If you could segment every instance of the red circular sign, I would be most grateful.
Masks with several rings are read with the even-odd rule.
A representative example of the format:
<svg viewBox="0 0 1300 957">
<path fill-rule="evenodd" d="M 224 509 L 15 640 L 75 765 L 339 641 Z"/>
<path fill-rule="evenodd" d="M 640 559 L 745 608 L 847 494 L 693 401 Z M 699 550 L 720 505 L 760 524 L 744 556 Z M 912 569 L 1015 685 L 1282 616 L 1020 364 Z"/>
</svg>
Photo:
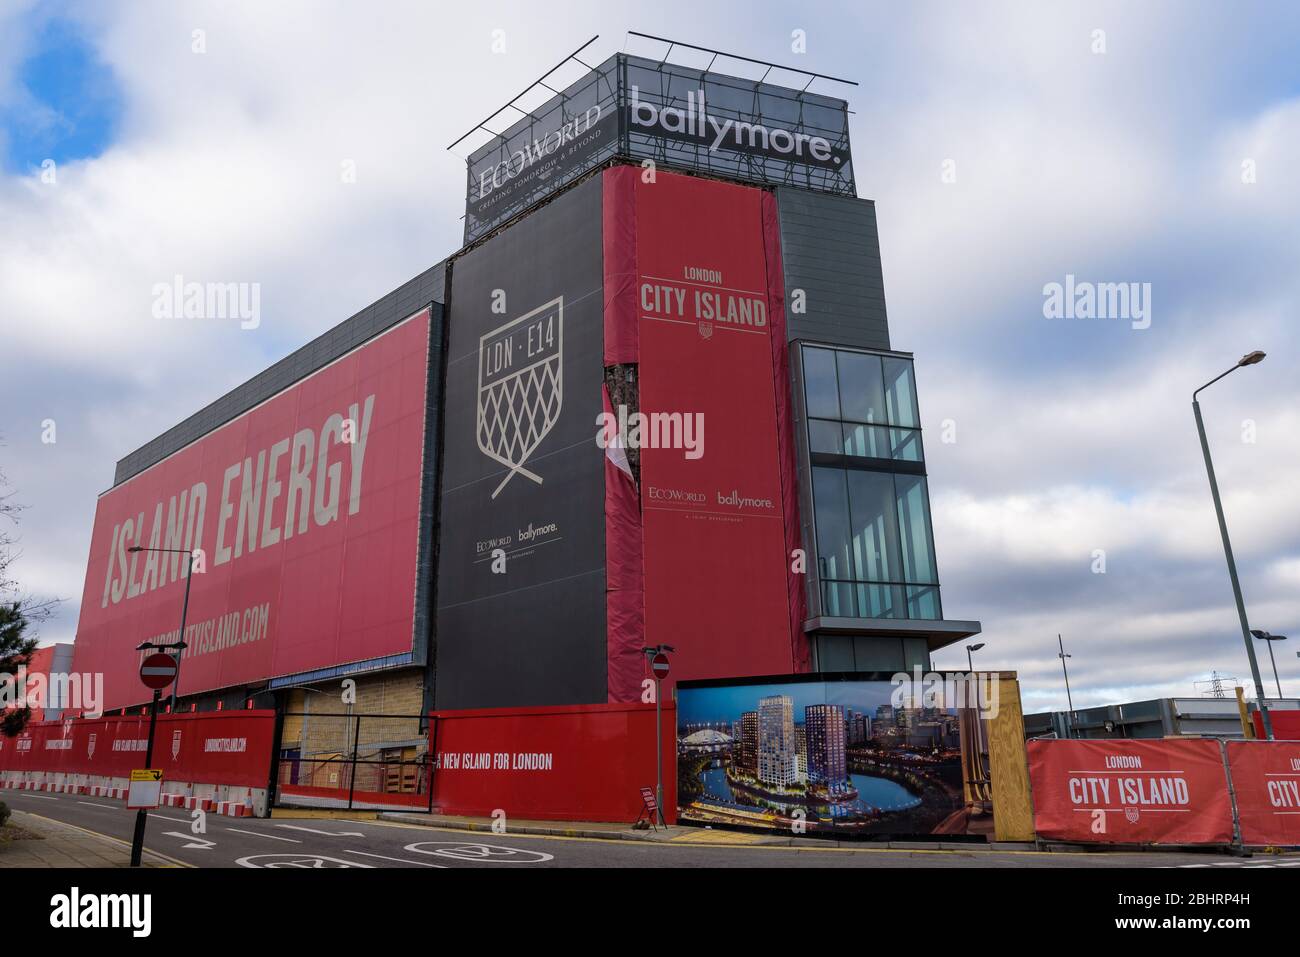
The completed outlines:
<svg viewBox="0 0 1300 957">
<path fill-rule="evenodd" d="M 140 677 L 143 683 L 148 687 L 155 690 L 160 690 L 171 684 L 175 679 L 178 669 L 177 662 L 171 655 L 159 652 L 146 657 L 140 666 Z"/>
<path fill-rule="evenodd" d="M 662 653 L 657 653 L 652 659 L 652 668 L 656 677 L 661 679 L 667 677 L 669 670 L 669 661 L 666 655 Z"/>
</svg>

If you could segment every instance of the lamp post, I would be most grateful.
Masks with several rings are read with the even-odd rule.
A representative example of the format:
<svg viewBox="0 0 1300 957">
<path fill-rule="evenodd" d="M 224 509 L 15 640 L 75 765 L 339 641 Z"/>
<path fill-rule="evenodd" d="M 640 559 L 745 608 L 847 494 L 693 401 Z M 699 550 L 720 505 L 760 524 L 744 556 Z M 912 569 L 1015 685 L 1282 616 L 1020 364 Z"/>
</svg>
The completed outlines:
<svg viewBox="0 0 1300 957">
<path fill-rule="evenodd" d="M 968 654 L 968 671 L 973 672 L 972 652 L 981 650 L 985 645 L 985 643 L 982 642 L 964 646 Z"/>
<path fill-rule="evenodd" d="M 1073 713 L 1072 698 L 1068 678 L 1068 670 L 1066 664 L 1066 659 L 1072 656 L 1064 652 L 1063 646 L 1062 636 L 1058 632 L 1058 646 L 1059 650 L 1058 655 L 1062 663 L 1064 677 L 1067 694 L 1067 703 L 1068 707 L 1067 718 L 1067 737 L 1073 738 Z"/>
<path fill-rule="evenodd" d="M 183 554 L 187 556 L 185 589 L 180 624 L 180 630 L 177 643 L 168 647 L 177 647 L 176 657 L 177 671 L 176 678 L 172 685 L 172 689 L 169 704 L 170 709 L 174 713 L 176 709 L 179 682 L 182 650 L 185 646 L 184 641 L 186 620 L 193 569 L 193 551 L 185 549 L 155 548 L 140 546 L 130 546 L 127 551 L 132 553 L 145 552 Z"/>
<path fill-rule="evenodd" d="M 1269 652 L 1278 692 L 1279 698 L 1284 697 L 1280 684 L 1272 643 L 1275 641 L 1287 640 L 1287 636 L 1270 634 L 1269 632 L 1262 630 L 1252 630 L 1251 633 L 1256 639 L 1266 641 L 1268 644 Z"/>
<path fill-rule="evenodd" d="M 1252 639 L 1220 497 L 1197 394 L 1239 368 L 1260 363 L 1266 357 L 1264 352 L 1256 350 L 1245 355 L 1232 367 L 1193 392 L 1192 405 L 1220 531 L 1236 606 L 1266 736 L 1269 741 L 1275 739 Z"/>
</svg>

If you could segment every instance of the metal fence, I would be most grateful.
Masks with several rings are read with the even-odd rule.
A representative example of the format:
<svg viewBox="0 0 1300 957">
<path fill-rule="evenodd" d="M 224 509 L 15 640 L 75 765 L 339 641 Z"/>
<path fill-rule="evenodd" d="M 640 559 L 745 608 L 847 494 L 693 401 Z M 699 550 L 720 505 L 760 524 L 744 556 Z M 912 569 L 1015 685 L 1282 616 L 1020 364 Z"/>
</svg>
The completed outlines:
<svg viewBox="0 0 1300 957">
<path fill-rule="evenodd" d="M 285 712 L 274 768 L 276 805 L 359 808 L 372 807 L 406 807 L 428 810 L 430 800 L 428 717 L 411 715 L 303 712 Z"/>
</svg>

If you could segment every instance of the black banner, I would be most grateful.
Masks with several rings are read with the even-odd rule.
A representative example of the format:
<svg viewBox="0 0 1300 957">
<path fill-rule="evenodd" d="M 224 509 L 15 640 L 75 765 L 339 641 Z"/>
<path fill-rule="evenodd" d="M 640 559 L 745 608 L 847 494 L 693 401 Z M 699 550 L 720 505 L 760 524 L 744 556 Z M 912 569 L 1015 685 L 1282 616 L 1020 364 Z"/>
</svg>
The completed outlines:
<svg viewBox="0 0 1300 957">
<path fill-rule="evenodd" d="M 463 708 L 604 702 L 606 697 L 603 454 L 595 439 L 603 379 L 601 180 L 597 177 L 577 187 L 453 262 L 451 280 L 436 635 L 437 708 Z"/>
</svg>

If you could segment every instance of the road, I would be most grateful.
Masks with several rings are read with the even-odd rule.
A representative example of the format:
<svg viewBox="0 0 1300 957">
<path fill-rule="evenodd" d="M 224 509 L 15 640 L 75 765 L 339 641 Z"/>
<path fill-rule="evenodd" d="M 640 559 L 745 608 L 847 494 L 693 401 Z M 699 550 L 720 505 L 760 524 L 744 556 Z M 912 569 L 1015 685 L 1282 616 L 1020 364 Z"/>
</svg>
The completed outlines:
<svg viewBox="0 0 1300 957">
<path fill-rule="evenodd" d="M 238 819 L 206 814 L 206 834 L 193 834 L 191 812 L 164 807 L 150 814 L 145 848 L 180 863 L 203 868 L 251 867 L 256 868 L 326 867 L 424 869 L 522 867 L 914 867 L 933 868 L 989 867 L 1036 868 L 1300 867 L 1300 856 L 1237 858 L 1205 853 L 1066 853 L 905 850 L 865 847 L 859 849 L 738 846 L 489 834 L 380 821 L 327 818 Z M 119 802 L 73 795 L 5 791 L 2 798 L 13 809 L 32 813 L 129 842 L 136 816 Z"/>
</svg>

